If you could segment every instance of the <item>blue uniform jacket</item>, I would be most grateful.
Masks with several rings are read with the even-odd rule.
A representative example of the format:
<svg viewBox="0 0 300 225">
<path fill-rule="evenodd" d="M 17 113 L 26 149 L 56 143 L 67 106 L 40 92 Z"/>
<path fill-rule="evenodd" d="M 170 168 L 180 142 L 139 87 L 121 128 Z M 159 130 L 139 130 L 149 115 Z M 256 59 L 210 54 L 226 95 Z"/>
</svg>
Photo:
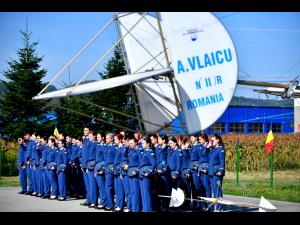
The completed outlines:
<svg viewBox="0 0 300 225">
<path fill-rule="evenodd" d="M 37 145 L 36 143 L 36 148 L 34 152 L 35 153 L 34 160 L 34 165 L 38 166 L 38 164 L 39 166 L 42 158 L 42 151 L 44 150 L 44 146 L 41 144 Z"/>
<path fill-rule="evenodd" d="M 60 171 L 58 170 L 63 169 L 65 170 L 68 163 L 68 151 L 64 148 L 62 148 L 58 150 L 56 160 L 56 162 L 58 169 L 56 170 Z"/>
<path fill-rule="evenodd" d="M 193 144 L 190 149 L 190 168 L 192 173 L 197 173 L 197 171 L 192 168 L 195 167 L 199 168 L 200 162 L 200 146 L 198 142 L 197 142 Z"/>
<path fill-rule="evenodd" d="M 96 156 L 96 150 L 98 142 L 97 141 L 94 141 L 90 142 L 90 144 L 89 155 L 87 163 L 87 168 L 91 170 L 92 169 L 94 169 Z"/>
<path fill-rule="evenodd" d="M 69 160 L 70 163 L 75 163 L 76 159 L 80 158 L 79 157 L 79 148 L 76 144 L 72 144 L 71 148 L 71 152 Z"/>
<path fill-rule="evenodd" d="M 182 150 L 180 148 L 176 147 L 175 149 L 171 149 L 172 153 L 170 156 L 169 163 L 169 167 L 171 171 L 171 176 L 178 176 L 180 171 L 181 171 L 182 162 L 183 154 Z"/>
<path fill-rule="evenodd" d="M 26 154 L 25 155 L 26 161 L 30 161 L 31 158 L 32 146 L 33 141 L 31 140 L 29 140 L 26 144 Z"/>
<path fill-rule="evenodd" d="M 19 145 L 18 154 L 18 167 L 22 167 L 22 166 L 26 165 L 26 145 L 27 144 L 23 143 Z"/>
<path fill-rule="evenodd" d="M 105 147 L 104 153 L 105 163 L 106 171 L 112 173 L 113 173 L 113 168 L 116 152 L 116 148 L 114 147 L 116 147 L 114 143 L 109 143 L 111 144 L 106 144 Z"/>
<path fill-rule="evenodd" d="M 132 172 L 135 171 L 136 173 L 136 175 L 138 175 L 140 160 L 141 152 L 144 150 L 138 146 L 137 145 L 135 149 L 129 148 L 128 153 L 128 168 L 129 166 L 128 172 L 128 176 L 132 176 Z"/>
<path fill-rule="evenodd" d="M 96 163 L 100 162 L 104 162 L 105 160 L 104 156 L 105 146 L 105 142 L 100 142 L 102 143 L 98 143 L 96 147 Z"/>
<path fill-rule="evenodd" d="M 104 157 L 105 151 L 105 145 L 106 145 L 104 141 L 100 142 L 102 143 L 97 143 L 96 148 L 96 155 L 95 164 L 96 162 L 95 170 L 97 170 L 97 167 L 101 165 L 101 166 L 101 170 L 99 171 L 105 172 L 105 155 Z M 100 165 L 96 165 L 99 164 L 100 164 Z"/>
<path fill-rule="evenodd" d="M 91 142 L 90 143 L 89 154 L 88 161 L 93 160 L 97 159 L 96 158 L 96 154 L 97 144 L 99 144 L 95 141 Z"/>
<path fill-rule="evenodd" d="M 31 145 L 31 160 L 30 158 L 31 165 L 36 165 L 36 157 L 38 156 L 37 149 L 37 142 L 35 141 L 33 141 Z"/>
<path fill-rule="evenodd" d="M 189 149 L 183 148 L 185 149 L 182 149 L 183 156 L 182 160 L 182 164 L 181 169 L 189 169 L 190 155 L 190 151 L 189 153 L 190 149 L 188 148 Z"/>
<path fill-rule="evenodd" d="M 66 149 L 68 153 L 67 155 L 68 159 L 69 162 L 71 157 L 72 151 L 72 146 L 73 146 L 72 142 L 67 142 L 66 145 Z"/>
<path fill-rule="evenodd" d="M 57 161 L 56 160 L 56 153 L 57 149 L 54 147 L 50 148 L 48 147 L 47 162 L 48 163 Z"/>
<path fill-rule="evenodd" d="M 155 171 L 155 164 L 156 166 L 155 159 L 155 154 L 153 150 L 154 149 L 148 148 L 141 152 L 140 153 L 140 160 L 139 171 L 143 170 L 143 168 L 147 168 L 144 172 L 148 174 L 149 175 L 153 174 Z"/>
<path fill-rule="evenodd" d="M 215 147 L 210 150 L 208 155 L 209 159 L 209 167 L 208 174 L 212 176 L 219 172 L 223 175 L 225 175 L 225 151 L 224 147 L 220 146 L 216 147 Z"/>
<path fill-rule="evenodd" d="M 83 145 L 81 151 L 81 160 L 82 168 L 85 169 L 87 168 L 87 163 L 89 156 L 90 142 L 88 138 L 85 138 L 83 142 Z"/>
<path fill-rule="evenodd" d="M 121 149 L 121 169 L 122 167 L 121 174 L 123 175 L 127 175 L 128 171 L 125 171 L 124 168 L 125 165 L 128 165 L 129 161 L 128 152 L 129 154 L 129 146 L 125 146 L 125 144 Z"/>
<path fill-rule="evenodd" d="M 167 160 L 169 148 L 166 144 L 163 148 L 161 145 L 158 145 L 155 152 L 156 156 L 156 166 L 157 170 L 161 170 L 163 174 L 164 173 L 167 171 Z"/>
<path fill-rule="evenodd" d="M 208 160 L 209 149 L 207 147 L 208 143 L 203 144 L 205 145 L 200 145 L 200 149 L 199 147 L 200 153 L 200 163 L 208 163 L 209 159 Z"/>
<path fill-rule="evenodd" d="M 128 158 L 129 162 L 128 167 L 138 167 L 139 165 L 140 158 L 141 152 L 142 151 L 144 150 L 138 146 L 137 145 L 135 149 L 129 148 L 128 153 Z"/>
<path fill-rule="evenodd" d="M 114 167 L 114 174 L 116 175 L 120 175 L 121 173 L 121 167 L 122 159 L 121 154 L 122 156 L 122 149 L 125 147 L 122 143 L 120 146 L 115 145 L 115 152 Z"/>
<path fill-rule="evenodd" d="M 50 148 L 46 145 L 43 145 L 42 155 L 42 159 L 41 159 L 43 167 L 44 166 L 48 165 L 47 164 L 47 157 L 49 149 Z"/>
</svg>

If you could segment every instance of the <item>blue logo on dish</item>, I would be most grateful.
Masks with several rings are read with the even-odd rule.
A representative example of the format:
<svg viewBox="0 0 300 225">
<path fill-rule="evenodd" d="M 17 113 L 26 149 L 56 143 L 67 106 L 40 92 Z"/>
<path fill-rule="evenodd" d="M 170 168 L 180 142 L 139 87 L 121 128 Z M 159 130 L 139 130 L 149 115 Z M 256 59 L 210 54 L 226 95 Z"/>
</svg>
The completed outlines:
<svg viewBox="0 0 300 225">
<path fill-rule="evenodd" d="M 199 30 L 198 28 L 194 28 L 194 29 L 187 30 L 187 32 L 182 34 L 184 35 L 182 36 L 188 35 L 190 37 L 191 41 L 196 41 L 198 39 L 198 35 L 196 35 L 200 32 L 203 32 L 203 30 Z"/>
</svg>

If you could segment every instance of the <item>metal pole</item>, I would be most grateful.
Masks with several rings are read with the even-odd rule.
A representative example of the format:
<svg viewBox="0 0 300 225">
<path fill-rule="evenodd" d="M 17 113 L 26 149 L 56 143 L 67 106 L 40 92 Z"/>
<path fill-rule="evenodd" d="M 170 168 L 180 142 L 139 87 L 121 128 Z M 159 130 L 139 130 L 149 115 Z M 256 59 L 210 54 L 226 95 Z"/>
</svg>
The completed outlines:
<svg viewBox="0 0 300 225">
<path fill-rule="evenodd" d="M 178 114 L 178 116 L 182 130 L 182 135 L 185 136 L 184 128 L 183 123 L 183 121 L 180 112 L 180 103 L 178 98 L 176 94 L 174 83 L 172 77 L 173 76 L 168 76 L 169 79 L 172 87 L 174 96 L 175 98 Z M 170 64 L 168 56 L 166 50 L 166 46 L 165 44 L 162 30 L 159 18 L 159 15 L 157 11 L 156 13 L 158 25 L 159 30 L 162 43 L 164 51 L 166 61 L 168 68 L 170 65 Z"/>
<path fill-rule="evenodd" d="M 236 184 L 239 185 L 239 139 L 236 144 Z"/>
<path fill-rule="evenodd" d="M 142 17 L 132 26 L 124 36 L 115 43 L 110 49 L 106 51 L 104 55 L 92 66 L 76 84 L 72 89 L 70 92 L 71 92 L 87 77 L 105 58 L 123 39 L 131 32 L 133 28 L 135 28 L 138 23 L 145 17 L 147 13 L 144 13 Z"/>
<path fill-rule="evenodd" d="M 50 85 L 67 69 L 83 52 L 84 51 L 90 46 L 103 31 L 113 22 L 113 19 L 111 19 L 100 31 L 96 33 L 92 39 L 74 56 L 61 70 L 62 71 L 59 71 L 51 81 L 37 94 L 40 95 L 50 86 L 48 85 Z"/>
<path fill-rule="evenodd" d="M 132 94 L 132 98 L 134 103 L 135 109 L 137 116 L 139 127 L 139 128 L 142 134 L 143 132 L 142 124 L 139 112 L 137 105 L 137 102 L 133 86 L 134 85 L 130 84 L 130 90 Z M 129 70 L 123 47 L 124 44 L 123 39 L 120 44 L 121 51 L 122 55 L 124 61 L 127 74 L 129 74 Z M 120 30 L 118 24 L 118 19 L 114 14 L 113 18 L 114 17 L 115 24 L 118 36 L 118 39 L 122 39 L 121 38 Z"/>
<path fill-rule="evenodd" d="M 3 153 L 2 147 L 3 149 L 1 142 L 0 145 L 0 178 L 2 174 L 2 151 Z"/>
<path fill-rule="evenodd" d="M 269 155 L 270 163 L 270 187 L 273 187 L 273 153 L 274 155 L 273 151 L 272 149 L 272 151 Z"/>
</svg>

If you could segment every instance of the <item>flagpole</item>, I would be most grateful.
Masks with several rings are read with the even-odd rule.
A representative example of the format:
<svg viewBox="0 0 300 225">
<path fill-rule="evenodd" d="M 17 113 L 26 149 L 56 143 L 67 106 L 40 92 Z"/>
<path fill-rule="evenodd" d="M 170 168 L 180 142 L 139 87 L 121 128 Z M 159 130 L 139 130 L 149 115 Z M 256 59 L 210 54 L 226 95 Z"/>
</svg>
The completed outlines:
<svg viewBox="0 0 300 225">
<path fill-rule="evenodd" d="M 239 139 L 236 143 L 236 184 L 239 185 Z"/>
<path fill-rule="evenodd" d="M 273 151 L 269 154 L 270 162 L 270 187 L 273 187 L 273 153 L 274 155 Z"/>
</svg>

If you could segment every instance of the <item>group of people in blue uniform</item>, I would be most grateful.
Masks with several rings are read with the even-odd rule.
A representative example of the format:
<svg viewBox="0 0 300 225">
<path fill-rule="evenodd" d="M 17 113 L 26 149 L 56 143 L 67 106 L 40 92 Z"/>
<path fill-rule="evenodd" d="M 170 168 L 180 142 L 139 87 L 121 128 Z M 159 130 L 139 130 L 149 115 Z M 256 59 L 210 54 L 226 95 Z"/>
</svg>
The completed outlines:
<svg viewBox="0 0 300 225">
<path fill-rule="evenodd" d="M 181 188 L 184 192 L 187 199 L 182 207 L 194 210 L 207 210 L 210 204 L 196 200 L 199 196 L 208 197 L 222 197 L 222 183 L 225 172 L 225 150 L 221 135 L 215 134 L 209 139 L 204 132 L 187 137 L 161 136 L 155 134 L 143 137 L 137 132 L 132 137 L 123 131 L 117 134 L 109 133 L 105 134 L 92 132 L 87 126 L 83 131 L 83 136 L 75 139 L 70 135 L 65 137 L 61 134 L 57 137 L 51 136 L 47 139 L 35 133 L 28 133 L 18 139 L 19 143 L 18 165 L 21 189 L 20 194 L 32 195 L 46 199 L 64 201 L 68 197 L 87 199 L 81 205 L 109 211 L 140 212 L 163 211 L 169 210 L 170 198 L 165 197 L 171 195 L 172 188 Z"/>
</svg>

